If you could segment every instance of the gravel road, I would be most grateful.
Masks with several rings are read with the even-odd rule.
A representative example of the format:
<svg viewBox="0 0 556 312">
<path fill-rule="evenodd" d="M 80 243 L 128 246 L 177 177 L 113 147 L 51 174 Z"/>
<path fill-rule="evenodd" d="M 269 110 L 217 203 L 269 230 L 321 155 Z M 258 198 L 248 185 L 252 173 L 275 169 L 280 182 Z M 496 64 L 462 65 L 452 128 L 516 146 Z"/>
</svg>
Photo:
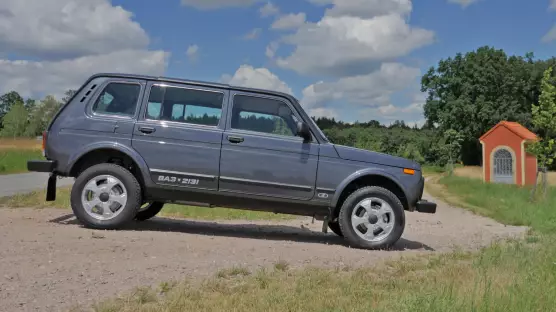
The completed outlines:
<svg viewBox="0 0 556 312">
<path fill-rule="evenodd" d="M 186 278 L 201 278 L 212 275 L 220 269 L 236 265 L 245 266 L 252 270 L 265 266 L 271 266 L 279 260 L 286 260 L 293 268 L 307 265 L 331 267 L 347 265 L 352 267 L 369 266 L 381 260 L 414 254 L 449 251 L 456 247 L 472 249 L 487 245 L 496 239 L 523 236 L 526 228 L 505 226 L 439 202 L 438 214 L 433 215 L 407 213 L 407 226 L 403 237 L 393 251 L 371 251 L 352 249 L 342 246 L 342 240 L 333 234 L 320 233 L 320 222 L 312 224 L 309 217 L 281 223 L 257 222 L 207 222 L 157 218 L 143 223 L 131 224 L 128 229 L 117 231 L 94 231 L 80 227 L 68 210 L 0 209 L 0 311 L 59 311 L 76 304 L 89 304 L 131 289 L 136 286 L 157 285 L 162 281 Z"/>
<path fill-rule="evenodd" d="M 25 193 L 39 189 L 45 189 L 47 184 L 48 177 L 49 177 L 48 173 L 31 172 L 31 173 L 16 174 L 4 175 L 0 175 L 0 197 L 14 195 L 18 193 Z M 71 185 L 73 182 L 73 178 L 64 178 L 57 181 L 57 186 Z"/>
</svg>

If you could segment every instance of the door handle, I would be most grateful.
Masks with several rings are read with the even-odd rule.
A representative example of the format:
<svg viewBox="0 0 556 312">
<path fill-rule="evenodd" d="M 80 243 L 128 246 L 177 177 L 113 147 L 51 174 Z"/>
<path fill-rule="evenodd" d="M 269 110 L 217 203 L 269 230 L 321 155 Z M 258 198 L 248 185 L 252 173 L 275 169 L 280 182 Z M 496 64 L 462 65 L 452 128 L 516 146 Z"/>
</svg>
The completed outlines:
<svg viewBox="0 0 556 312">
<path fill-rule="evenodd" d="M 245 140 L 244 139 L 243 137 L 235 136 L 228 136 L 228 141 L 232 143 L 239 144 L 237 143 L 241 143 Z"/>
<path fill-rule="evenodd" d="M 139 127 L 139 131 L 146 134 L 150 134 L 155 132 L 156 130 L 155 128 L 151 127 Z"/>
</svg>

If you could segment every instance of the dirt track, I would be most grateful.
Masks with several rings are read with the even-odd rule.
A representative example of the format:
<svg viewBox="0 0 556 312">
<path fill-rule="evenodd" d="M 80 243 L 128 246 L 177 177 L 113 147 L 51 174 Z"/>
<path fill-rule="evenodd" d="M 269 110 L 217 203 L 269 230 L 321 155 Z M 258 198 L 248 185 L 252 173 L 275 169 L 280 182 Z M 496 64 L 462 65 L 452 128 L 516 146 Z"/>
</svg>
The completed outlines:
<svg viewBox="0 0 556 312">
<path fill-rule="evenodd" d="M 155 285 L 162 281 L 191 277 L 200 278 L 211 275 L 222 268 L 239 265 L 255 270 L 261 266 L 270 266 L 280 260 L 286 260 L 292 267 L 307 266 L 367 266 L 383 259 L 419 253 L 451 251 L 456 246 L 466 249 L 478 248 L 500 238 L 521 236 L 527 229 L 501 225 L 491 220 L 440 203 L 437 215 L 407 213 L 407 226 L 402 239 L 393 251 L 370 251 L 351 249 L 342 245 L 343 241 L 333 234 L 320 233 L 321 222 L 311 223 L 311 217 L 282 223 L 259 222 L 203 222 L 158 218 L 139 224 L 130 225 L 129 229 L 118 231 L 94 231 L 80 227 L 68 210 L 0 209 L 0 311 L 59 311 L 75 304 L 89 304 L 131 289 L 136 286 Z"/>
</svg>

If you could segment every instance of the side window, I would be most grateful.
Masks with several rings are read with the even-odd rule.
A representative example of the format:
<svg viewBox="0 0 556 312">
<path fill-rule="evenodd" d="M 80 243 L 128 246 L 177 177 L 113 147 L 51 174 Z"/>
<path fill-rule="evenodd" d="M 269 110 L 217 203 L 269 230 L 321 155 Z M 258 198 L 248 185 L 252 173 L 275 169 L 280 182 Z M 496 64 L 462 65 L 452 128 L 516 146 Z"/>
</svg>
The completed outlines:
<svg viewBox="0 0 556 312">
<path fill-rule="evenodd" d="M 232 113 L 231 128 L 238 129 L 288 136 L 296 136 L 296 125 L 297 119 L 288 105 L 281 101 L 242 95 L 234 96 Z"/>
<path fill-rule="evenodd" d="M 154 85 L 151 89 L 146 114 L 146 119 L 180 122 L 212 126 L 217 126 L 221 117 L 223 98 L 223 93 L 188 89 L 175 87 Z"/>
<path fill-rule="evenodd" d="M 104 89 L 94 104 L 92 110 L 95 113 L 102 114 L 126 116 L 134 116 L 137 107 L 138 99 L 141 87 L 137 84 L 129 83 L 118 83 L 114 82 L 108 84 Z"/>
</svg>

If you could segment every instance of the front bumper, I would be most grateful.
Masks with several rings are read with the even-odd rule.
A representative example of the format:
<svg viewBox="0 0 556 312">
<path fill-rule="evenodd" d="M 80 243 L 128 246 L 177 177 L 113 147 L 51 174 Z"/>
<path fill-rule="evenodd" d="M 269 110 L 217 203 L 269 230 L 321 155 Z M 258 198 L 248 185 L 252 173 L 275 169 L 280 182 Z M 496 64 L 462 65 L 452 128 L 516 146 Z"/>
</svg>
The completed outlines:
<svg viewBox="0 0 556 312">
<path fill-rule="evenodd" d="M 416 204 L 416 210 L 417 212 L 434 214 L 435 212 L 436 214 L 437 204 L 432 202 L 431 202 L 421 199 L 423 200 L 419 200 Z"/>
<path fill-rule="evenodd" d="M 46 201 L 54 201 L 56 198 L 56 192 L 57 176 L 55 172 L 56 166 L 56 162 L 51 160 L 31 160 L 27 162 L 27 167 L 28 171 L 37 172 L 46 172 L 51 174 L 48 179 L 46 197 Z"/>
</svg>

